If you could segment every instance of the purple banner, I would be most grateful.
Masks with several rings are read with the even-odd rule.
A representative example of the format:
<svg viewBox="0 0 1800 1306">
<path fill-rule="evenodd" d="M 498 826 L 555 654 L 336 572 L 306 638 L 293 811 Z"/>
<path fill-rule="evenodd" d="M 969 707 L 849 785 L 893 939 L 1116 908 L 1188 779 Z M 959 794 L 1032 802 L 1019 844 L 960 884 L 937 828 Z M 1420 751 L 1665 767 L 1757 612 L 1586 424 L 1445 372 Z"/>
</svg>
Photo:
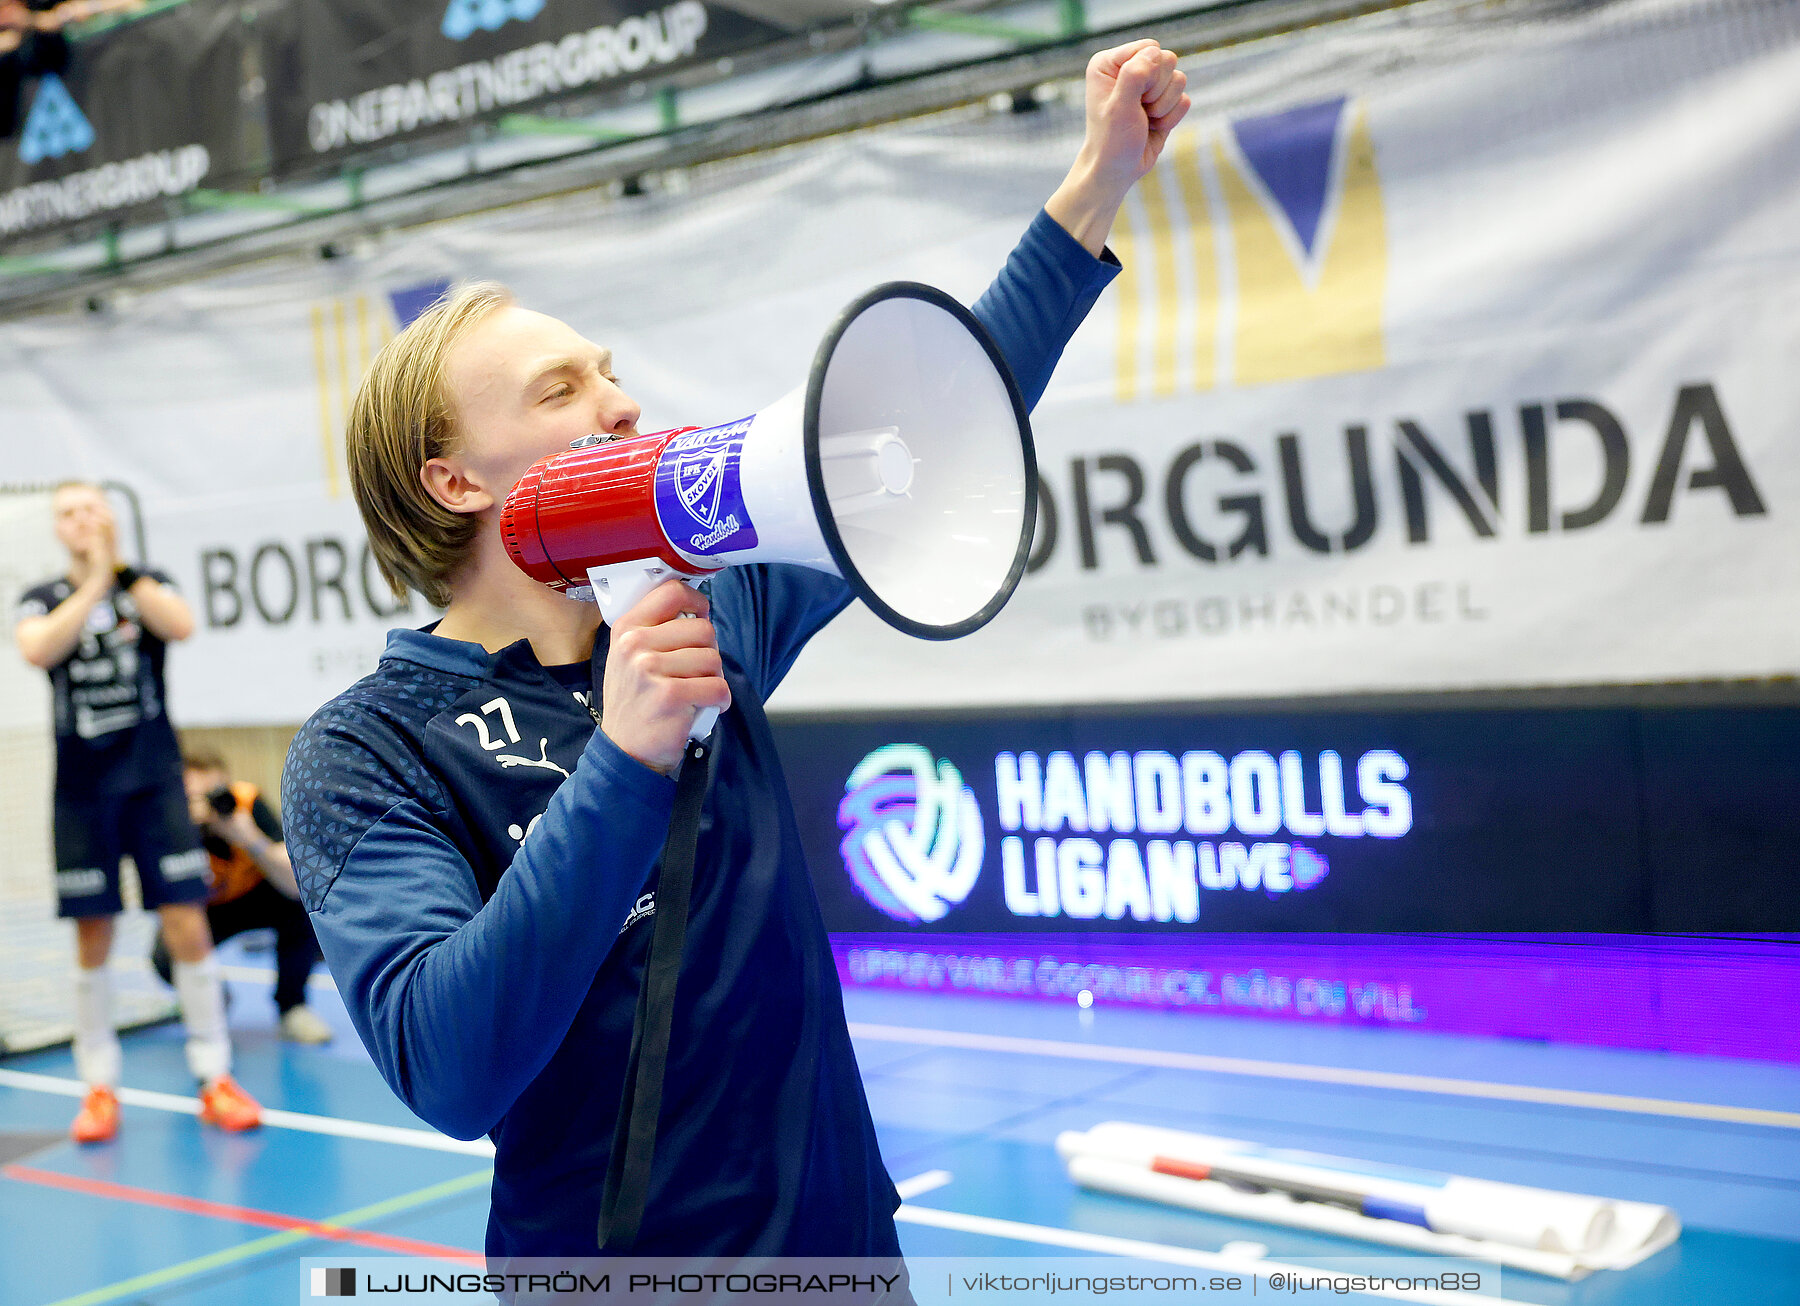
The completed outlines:
<svg viewBox="0 0 1800 1306">
<path fill-rule="evenodd" d="M 1625 935 L 1191 935 L 1178 942 L 1113 936 L 900 935 L 834 934 L 838 973 L 846 985 L 1126 1006 L 1318 1023 L 1397 1027 L 1800 1063 L 1800 1020 L 1771 1018 L 1800 987 L 1800 934 L 1746 938 L 1662 938 Z"/>
</svg>

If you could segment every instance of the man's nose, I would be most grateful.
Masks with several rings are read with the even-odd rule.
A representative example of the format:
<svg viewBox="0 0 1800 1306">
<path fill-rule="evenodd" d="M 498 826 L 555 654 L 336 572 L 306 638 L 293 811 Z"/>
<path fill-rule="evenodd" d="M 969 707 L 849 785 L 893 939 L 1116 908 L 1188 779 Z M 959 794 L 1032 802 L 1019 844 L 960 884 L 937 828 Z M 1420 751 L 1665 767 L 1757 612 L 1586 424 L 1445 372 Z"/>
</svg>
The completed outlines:
<svg viewBox="0 0 1800 1306">
<path fill-rule="evenodd" d="M 610 435 L 626 434 L 633 430 L 641 413 L 640 405 L 621 392 L 615 392 L 602 398 L 599 408 L 599 429 Z"/>
</svg>

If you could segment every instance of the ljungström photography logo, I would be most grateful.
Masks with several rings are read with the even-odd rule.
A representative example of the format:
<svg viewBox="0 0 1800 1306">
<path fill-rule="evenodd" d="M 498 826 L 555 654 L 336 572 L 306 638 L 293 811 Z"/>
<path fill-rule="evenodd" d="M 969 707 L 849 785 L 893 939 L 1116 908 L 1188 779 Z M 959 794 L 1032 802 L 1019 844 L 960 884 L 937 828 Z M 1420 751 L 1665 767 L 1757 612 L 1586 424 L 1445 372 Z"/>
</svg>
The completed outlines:
<svg viewBox="0 0 1800 1306">
<path fill-rule="evenodd" d="M 316 1297 L 344 1297 L 356 1295 L 356 1272 L 354 1268 L 313 1268 L 310 1273 L 311 1281 L 311 1296 Z"/>
<path fill-rule="evenodd" d="M 873 751 L 851 772 L 838 812 L 838 825 L 845 833 L 839 847 L 848 873 L 861 894 L 888 917 L 905 922 L 937 921 L 968 897 L 980 873 L 986 848 L 981 814 L 974 795 L 955 766 L 915 744 L 889 744 Z"/>
</svg>

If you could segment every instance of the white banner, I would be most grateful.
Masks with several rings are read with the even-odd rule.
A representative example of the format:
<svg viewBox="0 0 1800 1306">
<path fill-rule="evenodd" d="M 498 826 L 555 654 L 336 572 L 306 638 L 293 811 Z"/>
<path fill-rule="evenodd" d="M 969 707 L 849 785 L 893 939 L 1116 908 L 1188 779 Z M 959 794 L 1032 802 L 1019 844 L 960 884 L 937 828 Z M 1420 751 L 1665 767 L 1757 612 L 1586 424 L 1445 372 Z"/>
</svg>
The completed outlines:
<svg viewBox="0 0 1800 1306">
<path fill-rule="evenodd" d="M 777 702 L 791 708 L 1129 701 L 1767 676 L 1800 669 L 1800 9 L 1785 3 L 1708 5 L 1648 0 L 1577 13 L 1527 4 L 1383 16 L 1186 61 L 1197 105 L 1114 232 L 1126 270 L 1077 335 L 1034 420 L 1048 503 L 1035 568 L 1002 618 L 961 644 L 920 646 L 854 609 L 813 643 Z M 197 724 L 295 721 L 371 664 L 385 626 L 403 621 L 365 563 L 340 449 L 343 409 L 363 365 L 401 317 L 451 277 L 492 276 L 614 351 L 625 388 L 644 403 L 643 429 L 730 421 L 799 383 L 819 337 L 843 304 L 881 279 L 918 278 L 972 301 L 1075 153 L 1079 112 L 1055 104 L 1034 115 L 958 113 L 702 170 L 642 199 L 574 196 L 396 235 L 346 260 L 270 264 L 123 302 L 108 314 L 0 325 L 0 389 L 9 481 L 83 474 L 128 482 L 143 499 L 153 560 L 176 574 L 200 613 L 200 634 L 171 658 L 176 719 Z"/>
</svg>

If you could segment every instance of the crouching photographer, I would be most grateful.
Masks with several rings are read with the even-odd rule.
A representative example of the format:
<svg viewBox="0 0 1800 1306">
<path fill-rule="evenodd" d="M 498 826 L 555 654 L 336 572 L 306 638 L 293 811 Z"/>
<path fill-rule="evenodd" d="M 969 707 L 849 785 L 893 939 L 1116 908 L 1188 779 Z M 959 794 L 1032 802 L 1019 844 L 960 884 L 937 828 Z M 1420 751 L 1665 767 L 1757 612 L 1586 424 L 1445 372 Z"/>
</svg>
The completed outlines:
<svg viewBox="0 0 1800 1306">
<path fill-rule="evenodd" d="M 221 942 L 249 929 L 274 929 L 277 978 L 273 996 L 279 1011 L 281 1036 L 292 1042 L 317 1045 L 333 1038 L 329 1025 L 306 1004 L 306 983 L 320 952 L 309 921 L 300 901 L 279 818 L 252 784 L 232 780 L 222 757 L 211 750 L 187 749 L 183 754 L 184 780 L 192 820 L 201 833 L 211 862 L 212 886 L 206 909 L 215 942 Z M 170 955 L 160 934 L 151 960 L 166 982 L 171 976 Z"/>
</svg>

